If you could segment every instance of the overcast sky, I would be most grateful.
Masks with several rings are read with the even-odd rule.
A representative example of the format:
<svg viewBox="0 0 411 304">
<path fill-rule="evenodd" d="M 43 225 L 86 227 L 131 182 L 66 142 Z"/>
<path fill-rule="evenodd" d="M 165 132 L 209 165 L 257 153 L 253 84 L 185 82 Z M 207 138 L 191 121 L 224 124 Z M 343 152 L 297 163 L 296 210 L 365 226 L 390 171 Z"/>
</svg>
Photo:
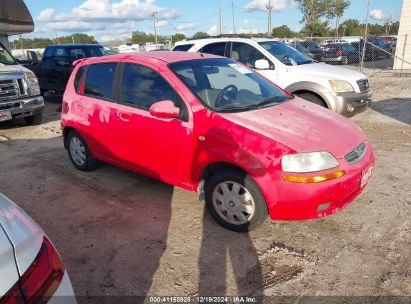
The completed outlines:
<svg viewBox="0 0 411 304">
<path fill-rule="evenodd" d="M 34 33 L 25 35 L 25 37 L 55 37 L 55 31 L 60 36 L 80 32 L 94 35 L 98 39 L 103 41 L 126 36 L 130 38 L 130 33 L 136 30 L 148 32 L 153 32 L 152 13 L 157 12 L 157 24 L 159 34 L 166 35 L 179 32 L 190 35 L 198 31 L 203 31 L 213 35 L 218 33 L 218 0 L 212 0 L 90 0 L 24 0 L 34 17 L 36 29 Z M 266 32 L 267 20 L 265 6 L 269 0 L 220 0 L 224 19 L 224 31 L 227 33 L 232 31 L 232 23 L 231 4 L 233 1 L 237 32 Z M 274 7 L 272 27 L 287 24 L 292 30 L 299 30 L 303 26 L 300 22 L 302 16 L 293 0 L 271 0 Z M 394 21 L 399 21 L 403 0 L 372 0 L 371 11 L 371 22 L 378 22 L 383 23 L 392 16 Z M 351 6 L 346 12 L 342 20 L 353 18 L 365 22 L 366 14 L 367 0 L 351 0 Z"/>
</svg>

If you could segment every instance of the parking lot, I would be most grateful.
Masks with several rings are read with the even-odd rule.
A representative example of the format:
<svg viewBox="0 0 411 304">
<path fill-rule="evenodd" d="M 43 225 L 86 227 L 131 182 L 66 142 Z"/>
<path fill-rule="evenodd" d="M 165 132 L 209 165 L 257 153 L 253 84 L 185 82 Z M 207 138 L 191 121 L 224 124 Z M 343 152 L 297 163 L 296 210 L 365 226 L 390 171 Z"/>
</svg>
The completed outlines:
<svg viewBox="0 0 411 304">
<path fill-rule="evenodd" d="M 0 173 L 1 191 L 28 212 L 44 229 L 55 243 L 66 265 L 77 295 L 87 297 L 113 295 L 224 295 L 253 295 L 344 296 L 411 295 L 411 239 L 410 235 L 411 201 L 411 91 L 408 78 L 373 78 L 371 82 L 375 102 L 372 108 L 352 119 L 363 129 L 375 149 L 377 160 L 374 176 L 364 193 L 344 210 L 330 217 L 310 221 L 292 222 L 266 222 L 263 226 L 249 234 L 239 234 L 223 229 L 207 214 L 195 194 L 134 173 L 105 164 L 95 171 L 88 173 L 77 171 L 70 162 L 62 143 L 59 118 L 60 97 L 47 95 L 44 125 L 27 127 L 22 121 L 0 124 Z"/>
</svg>

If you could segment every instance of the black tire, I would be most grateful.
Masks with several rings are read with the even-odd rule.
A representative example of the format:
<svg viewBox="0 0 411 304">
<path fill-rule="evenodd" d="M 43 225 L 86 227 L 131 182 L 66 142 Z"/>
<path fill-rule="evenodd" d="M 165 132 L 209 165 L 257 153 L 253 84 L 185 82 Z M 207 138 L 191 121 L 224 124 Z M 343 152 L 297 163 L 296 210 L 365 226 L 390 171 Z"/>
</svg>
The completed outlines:
<svg viewBox="0 0 411 304">
<path fill-rule="evenodd" d="M 24 117 L 25 122 L 29 125 L 40 125 L 42 123 L 43 119 L 43 113 L 39 113 L 32 116 Z"/>
<path fill-rule="evenodd" d="M 313 94 L 309 93 L 302 93 L 298 94 L 295 94 L 299 97 L 306 100 L 323 107 L 328 108 L 325 102 L 319 97 Z"/>
<path fill-rule="evenodd" d="M 258 227 L 264 222 L 268 215 L 267 205 L 264 197 L 260 189 L 252 177 L 239 170 L 228 170 L 224 172 L 217 173 L 207 180 L 205 186 L 205 200 L 207 208 L 215 220 L 222 226 L 230 230 L 237 232 L 248 232 Z M 213 194 L 222 182 L 233 182 L 240 185 L 249 192 L 254 203 L 254 210 L 253 214 L 247 222 L 242 224 L 235 224 L 231 223 L 221 215 L 217 211 L 213 203 Z"/>
<path fill-rule="evenodd" d="M 72 163 L 78 170 L 85 171 L 91 171 L 95 169 L 98 165 L 98 161 L 93 157 L 87 144 L 78 132 L 74 130 L 72 130 L 67 136 L 66 140 L 67 148 L 70 159 Z M 73 141 L 78 141 L 83 145 L 84 149 L 84 154 L 85 156 L 84 163 L 80 163 L 79 161 L 76 161 L 76 156 L 72 155 L 72 153 L 76 153 L 72 150 Z"/>
</svg>

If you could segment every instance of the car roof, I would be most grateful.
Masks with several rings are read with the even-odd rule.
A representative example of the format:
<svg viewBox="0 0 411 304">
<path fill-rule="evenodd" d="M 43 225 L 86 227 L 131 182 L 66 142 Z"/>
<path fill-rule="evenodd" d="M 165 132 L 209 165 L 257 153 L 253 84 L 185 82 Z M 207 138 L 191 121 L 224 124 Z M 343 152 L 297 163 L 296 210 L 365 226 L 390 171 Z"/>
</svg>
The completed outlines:
<svg viewBox="0 0 411 304">
<path fill-rule="evenodd" d="M 162 61 L 166 63 L 171 63 L 198 59 L 217 58 L 225 58 L 220 56 L 202 53 L 191 52 L 171 51 L 157 51 L 153 52 L 143 52 L 133 53 L 119 54 L 107 56 L 87 58 L 85 60 L 81 59 L 77 62 L 81 62 L 85 64 L 91 64 L 100 62 L 105 61 L 123 61 L 135 59 L 144 59 L 148 61 L 152 59 L 156 59 Z"/>
<path fill-rule="evenodd" d="M 63 47 L 67 48 L 84 47 L 102 47 L 102 45 L 98 44 L 62 44 L 58 45 L 53 45 L 48 47 Z"/>
<path fill-rule="evenodd" d="M 259 42 L 272 41 L 276 41 L 275 39 L 265 38 L 252 38 L 232 37 L 214 37 L 216 38 L 211 38 L 193 39 L 189 39 L 177 42 L 176 45 L 199 44 L 201 44 L 205 42 L 210 43 L 215 42 L 236 41 L 251 42 L 249 41 Z"/>
</svg>

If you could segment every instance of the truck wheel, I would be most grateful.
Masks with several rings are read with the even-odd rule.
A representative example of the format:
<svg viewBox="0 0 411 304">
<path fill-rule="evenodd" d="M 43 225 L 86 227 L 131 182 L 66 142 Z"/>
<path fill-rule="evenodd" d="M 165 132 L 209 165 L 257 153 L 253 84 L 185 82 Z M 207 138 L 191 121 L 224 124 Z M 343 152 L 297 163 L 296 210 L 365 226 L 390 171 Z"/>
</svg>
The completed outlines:
<svg viewBox="0 0 411 304">
<path fill-rule="evenodd" d="M 327 108 L 327 106 L 323 100 L 317 96 L 313 94 L 309 93 L 301 93 L 299 94 L 295 94 L 299 97 L 306 100 L 323 107 Z"/>
<path fill-rule="evenodd" d="M 207 208 L 216 221 L 222 226 L 233 231 L 240 232 L 245 232 L 253 230 L 264 222 L 267 217 L 268 213 L 266 202 L 262 193 L 255 181 L 247 174 L 238 170 L 229 170 L 229 171 L 218 173 L 214 175 L 206 182 L 205 189 L 205 199 Z"/>
<path fill-rule="evenodd" d="M 68 152 L 70 159 L 72 163 L 78 170 L 85 171 L 90 171 L 94 170 L 97 166 L 98 162 L 92 155 L 86 143 L 79 133 L 73 130 L 67 136 L 66 143 L 67 141 Z"/>
<path fill-rule="evenodd" d="M 24 119 L 28 125 L 40 125 L 42 123 L 43 119 L 43 113 L 40 113 L 32 116 L 24 117 Z"/>
</svg>

